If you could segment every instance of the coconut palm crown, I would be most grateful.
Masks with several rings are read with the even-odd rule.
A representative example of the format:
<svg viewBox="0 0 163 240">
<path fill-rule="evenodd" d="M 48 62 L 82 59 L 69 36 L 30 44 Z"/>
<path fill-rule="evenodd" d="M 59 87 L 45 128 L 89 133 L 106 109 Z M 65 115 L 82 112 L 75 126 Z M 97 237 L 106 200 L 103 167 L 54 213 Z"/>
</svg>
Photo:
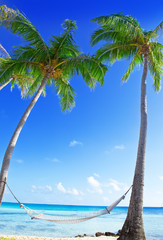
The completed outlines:
<svg viewBox="0 0 163 240">
<path fill-rule="evenodd" d="M 51 44 L 47 45 L 33 24 L 29 21 L 30 20 L 17 10 L 11 9 L 4 5 L 0 5 L 0 25 L 6 28 L 15 34 L 20 35 L 28 44 L 22 47 L 16 47 L 12 55 L 12 59 L 1 59 L 0 76 L 0 82 L 4 83 L 13 75 L 18 77 L 24 74 L 35 79 L 28 93 L 33 94 L 38 88 L 41 83 L 43 77 L 48 76 L 48 84 L 54 84 L 61 99 L 62 110 L 71 109 L 74 104 L 74 91 L 70 85 L 69 80 L 73 75 L 81 73 L 84 80 L 89 85 L 91 89 L 95 86 L 95 82 L 98 81 L 101 85 L 103 82 L 105 73 L 108 69 L 93 57 L 88 56 L 81 53 L 73 38 L 73 33 L 77 27 L 75 21 L 65 20 L 63 24 L 64 33 L 59 36 L 52 36 L 49 42 Z M 66 98 L 62 96 L 66 94 Z M 66 102 L 64 102 L 65 98 Z"/>
<path fill-rule="evenodd" d="M 159 31 L 163 29 L 163 21 L 152 31 L 146 31 L 142 29 L 140 25 L 134 17 L 124 15 L 122 12 L 118 14 L 108 15 L 95 18 L 90 21 L 100 24 L 97 30 L 92 34 L 91 39 L 92 47 L 100 41 L 108 41 L 96 53 L 97 58 L 104 62 L 114 63 L 115 61 L 123 59 L 123 58 L 132 59 L 128 69 L 122 78 L 123 81 L 127 81 L 129 77 L 131 72 L 138 66 L 142 65 L 143 63 L 144 56 L 148 55 L 148 68 L 154 79 L 153 85 L 156 91 L 159 91 L 161 88 L 161 77 L 163 74 L 163 68 L 162 70 L 163 62 L 163 45 L 157 41 Z"/>
<path fill-rule="evenodd" d="M 35 94 L 29 105 L 23 115 L 11 139 L 6 151 L 3 161 L 0 177 L 0 203 L 2 200 L 3 194 L 7 177 L 11 157 L 19 135 L 32 109 L 42 93 L 45 93 L 45 88 L 46 84 L 53 84 L 60 99 L 60 103 L 63 111 L 71 110 L 75 103 L 75 92 L 70 83 L 70 78 L 75 75 L 80 73 L 88 86 L 92 89 L 94 88 L 96 82 L 98 82 L 102 85 L 104 80 L 104 76 L 108 68 L 98 60 L 92 56 L 85 55 L 81 53 L 73 38 L 73 35 L 77 27 L 75 21 L 65 20 L 62 25 L 64 30 L 60 36 L 52 36 L 47 45 L 33 24 L 21 13 L 17 10 L 13 10 L 3 5 L 0 8 L 0 25 L 6 28 L 15 34 L 20 35 L 28 43 L 24 46 L 15 48 L 11 57 L 6 59 L 0 59 L 0 84 L 7 82 L 12 76 L 16 77 L 23 76 L 30 77 L 34 80 L 29 85 L 28 94 L 32 95 Z"/>
<path fill-rule="evenodd" d="M 115 61 L 123 59 L 131 59 L 128 69 L 122 78 L 123 81 L 127 81 L 131 73 L 137 66 L 142 65 L 143 67 L 143 73 L 141 83 L 141 119 L 139 140 L 136 164 L 131 197 L 127 217 L 123 226 L 119 239 L 122 240 L 145 240 L 142 211 L 143 213 L 143 195 L 144 177 L 145 155 L 146 144 L 147 124 L 147 116 L 146 93 L 146 81 L 148 68 L 154 80 L 153 84 L 155 91 L 158 92 L 161 88 L 161 78 L 163 74 L 163 45 L 157 41 L 160 32 L 163 28 L 163 21 L 152 31 L 147 31 L 143 30 L 137 20 L 129 15 L 125 16 L 122 12 L 118 14 L 115 14 L 98 17 L 90 20 L 99 24 L 97 30 L 94 31 L 91 37 L 91 42 L 93 46 L 101 41 L 106 41 L 107 43 L 101 46 L 96 53 L 96 58 L 104 62 L 114 63 Z"/>
</svg>

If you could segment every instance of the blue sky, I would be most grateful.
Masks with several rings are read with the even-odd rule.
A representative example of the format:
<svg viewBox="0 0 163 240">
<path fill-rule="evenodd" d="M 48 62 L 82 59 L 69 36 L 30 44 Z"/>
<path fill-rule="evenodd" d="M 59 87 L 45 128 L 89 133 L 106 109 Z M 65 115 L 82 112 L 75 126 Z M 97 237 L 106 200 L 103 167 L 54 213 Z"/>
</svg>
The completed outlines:
<svg viewBox="0 0 163 240">
<path fill-rule="evenodd" d="M 111 66 L 107 74 L 102 89 L 98 84 L 93 92 L 87 87 L 81 77 L 73 77 L 71 83 L 76 92 L 76 107 L 70 112 L 62 113 L 54 87 L 46 87 L 47 97 L 41 97 L 31 113 L 21 133 L 12 158 L 8 178 L 8 183 L 18 198 L 23 202 L 66 204 L 108 205 L 124 192 L 132 183 L 136 158 L 139 133 L 140 111 L 140 84 L 142 68 L 132 74 L 127 84 L 122 84 L 121 79 L 130 61 L 120 61 Z M 134 2 L 130 1 L 69 1 L 55 1 L 49 0 L 45 1 L 30 0 L 26 1 L 14 0 L 2 0 L 0 4 L 5 4 L 11 7 L 15 7 L 26 14 L 31 21 L 38 29 L 43 37 L 47 42 L 51 34 L 56 35 L 62 33 L 61 23 L 66 19 L 76 20 L 78 27 L 75 36 L 75 40 L 85 53 L 94 53 L 98 46 L 93 48 L 89 45 L 90 35 L 96 28 L 96 24 L 88 22 L 94 17 L 107 14 L 122 12 L 137 18 L 143 28 L 148 30 L 153 29 L 162 21 L 162 1 L 141 1 Z M 152 84 L 152 78 L 148 73 L 147 84 L 148 118 L 147 150 L 146 157 L 144 200 L 144 206 L 160 206 L 163 202 L 163 146 L 162 142 L 163 136 L 163 90 L 159 94 L 155 93 Z M 29 103 L 31 99 L 21 99 L 19 88 L 15 87 L 11 93 L 9 85 L 0 92 L 0 161 L 2 161 L 8 143 L 19 120 Z M 22 45 L 22 40 L 4 29 L 0 29 L 0 42 L 10 54 L 13 46 Z M 3 201 L 15 201 L 7 189 Z M 121 205 L 128 205 L 129 197 Z"/>
</svg>

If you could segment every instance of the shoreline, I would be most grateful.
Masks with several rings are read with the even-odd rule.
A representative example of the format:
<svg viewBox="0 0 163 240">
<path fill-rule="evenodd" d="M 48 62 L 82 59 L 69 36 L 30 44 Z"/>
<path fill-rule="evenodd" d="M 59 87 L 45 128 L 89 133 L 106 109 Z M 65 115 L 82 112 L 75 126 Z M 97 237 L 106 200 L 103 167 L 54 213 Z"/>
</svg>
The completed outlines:
<svg viewBox="0 0 163 240">
<path fill-rule="evenodd" d="M 118 237 L 105 236 L 95 237 L 97 236 L 87 237 L 89 236 L 83 237 L 63 237 L 59 238 L 53 237 L 55 238 L 51 237 L 43 237 L 33 236 L 13 235 L 0 235 L 0 239 L 11 240 L 9 239 L 16 240 L 75 240 L 79 239 L 90 240 L 97 240 L 98 237 L 98 240 L 117 240 Z"/>
</svg>

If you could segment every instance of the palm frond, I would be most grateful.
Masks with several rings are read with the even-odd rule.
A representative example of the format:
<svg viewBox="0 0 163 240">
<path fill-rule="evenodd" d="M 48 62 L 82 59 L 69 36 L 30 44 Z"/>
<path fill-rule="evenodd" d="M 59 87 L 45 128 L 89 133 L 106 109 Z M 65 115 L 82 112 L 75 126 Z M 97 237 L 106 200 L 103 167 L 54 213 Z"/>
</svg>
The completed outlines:
<svg viewBox="0 0 163 240">
<path fill-rule="evenodd" d="M 163 45 L 159 43 L 155 42 L 150 42 L 152 43 L 149 43 L 150 48 L 154 57 L 160 66 L 163 66 Z"/>
<path fill-rule="evenodd" d="M 43 55 L 45 60 L 49 61 L 49 54 L 48 47 L 36 28 L 35 27 L 30 21 L 30 20 L 17 10 L 12 10 L 14 9 L 9 8 L 5 5 L 0 5 L 0 26 L 2 26 L 6 28 L 12 32 L 13 33 L 19 35 L 33 46 L 37 49 L 37 53 Z"/>
<path fill-rule="evenodd" d="M 143 56 L 138 54 L 138 51 L 137 51 L 132 60 L 126 72 L 122 78 L 123 79 L 121 80 L 126 82 L 128 79 L 131 73 L 136 67 L 141 65 L 143 62 Z"/>
<path fill-rule="evenodd" d="M 115 39 L 118 32 L 118 31 L 115 30 L 107 26 L 102 26 L 102 27 L 94 31 L 92 35 L 91 36 L 91 42 L 92 46 L 96 45 L 99 41 L 109 41 Z"/>
<path fill-rule="evenodd" d="M 33 82 L 32 83 L 29 87 L 27 93 L 29 96 L 32 96 L 38 89 L 41 84 L 42 79 L 42 75 L 40 74 L 35 77 Z"/>
<path fill-rule="evenodd" d="M 51 44 L 49 48 L 49 52 L 50 52 L 51 59 L 62 58 L 60 59 L 65 58 L 75 57 L 78 56 L 80 54 L 79 47 L 74 44 L 76 43 L 74 43 L 71 35 L 67 35 L 67 36 L 66 40 L 64 37 L 64 43 L 63 40 L 63 35 L 59 36 L 51 36 L 54 38 L 50 40 Z"/>
<path fill-rule="evenodd" d="M 80 55 L 75 58 L 67 59 L 67 60 L 63 62 L 62 66 L 63 74 L 68 74 L 66 75 L 72 76 L 76 74 L 78 75 L 79 73 L 82 75 L 83 79 L 90 88 L 93 88 L 95 84 L 95 82 L 99 82 L 102 85 L 104 81 L 104 77 L 107 70 L 107 69 L 106 65 L 102 64 L 99 60 L 94 57 L 92 57 L 85 55 Z M 94 80 L 94 84 L 93 82 Z"/>
<path fill-rule="evenodd" d="M 143 42 L 144 40 L 143 30 L 140 26 L 140 25 L 135 18 L 134 18 L 129 15 L 125 15 L 122 13 L 118 13 L 120 14 L 114 14 L 97 17 L 91 20 L 93 22 L 95 22 L 102 25 L 103 26 L 107 25 L 111 29 L 120 32 L 118 33 L 123 33 L 122 38 L 126 37 L 128 40 L 132 38 L 133 39 L 139 39 L 139 41 Z"/>
<path fill-rule="evenodd" d="M 59 78 L 61 79 L 56 79 L 54 82 L 57 93 L 60 99 L 60 103 L 62 108 L 62 111 L 70 110 L 74 107 L 75 103 L 75 92 L 74 90 L 69 83 L 69 81 L 65 78 Z"/>
<path fill-rule="evenodd" d="M 64 29 L 64 33 L 59 36 L 52 36 L 52 38 L 50 41 L 51 44 L 49 48 L 50 49 L 51 57 L 52 59 L 57 58 L 61 58 L 65 57 L 66 54 L 68 58 L 69 57 L 73 57 L 76 56 L 80 54 L 79 48 L 75 43 L 74 39 L 73 38 L 73 34 L 76 28 L 76 24 L 75 21 L 72 21 L 67 19 L 67 20 L 64 21 L 62 25 Z"/>
<path fill-rule="evenodd" d="M 34 78 L 29 74 L 31 73 L 27 73 L 25 74 L 21 74 L 13 75 L 11 85 L 11 92 L 12 90 L 15 86 L 16 85 L 17 85 L 21 92 L 21 96 L 22 98 L 27 97 L 28 91 L 28 90 L 30 86 L 34 81 Z"/>
<path fill-rule="evenodd" d="M 117 43 L 114 43 L 110 44 L 104 44 L 96 53 L 96 58 L 103 62 L 105 62 L 110 61 L 108 62 L 113 63 L 117 60 L 120 60 L 124 58 L 130 59 L 136 52 L 138 47 L 138 44 L 125 44 Z"/>
<path fill-rule="evenodd" d="M 11 77 L 24 74 L 28 74 L 31 70 L 32 68 L 33 72 L 40 71 L 40 69 L 37 63 L 30 61 L 19 60 L 13 59 L 2 59 L 1 57 L 0 62 L 0 83 L 4 83 L 8 81 Z"/>
<path fill-rule="evenodd" d="M 153 43 L 150 51 L 148 57 L 148 64 L 151 75 L 154 77 L 153 87 L 154 86 L 156 92 L 160 91 L 161 87 L 161 79 L 163 75 L 163 55 L 162 48 L 161 44 L 155 43 L 155 44 Z"/>
<path fill-rule="evenodd" d="M 110 25 L 120 24 L 125 22 L 126 23 L 130 26 L 131 25 L 135 27 L 140 27 L 140 25 L 135 18 L 134 18 L 129 15 L 125 15 L 122 13 L 118 13 L 119 14 L 102 15 L 104 16 L 97 17 L 91 20 L 91 22 L 95 22 L 99 24 L 105 25 L 106 24 L 112 24 Z"/>
<path fill-rule="evenodd" d="M 46 64 L 46 62 L 44 58 L 44 54 L 43 56 L 40 52 L 38 55 L 38 50 L 32 46 L 28 45 L 27 45 L 23 47 L 14 47 L 14 50 L 12 52 L 12 58 L 19 60 L 31 61 L 35 62 L 42 63 Z"/>
<path fill-rule="evenodd" d="M 62 24 L 64 31 L 72 32 L 76 31 L 74 30 L 77 29 L 76 21 L 71 20 L 68 19 L 64 20 L 64 22 Z"/>
<path fill-rule="evenodd" d="M 154 39 L 158 36 L 158 32 L 163 30 L 163 20 L 154 30 L 149 32 L 147 39 L 149 40 L 153 38 Z"/>
<path fill-rule="evenodd" d="M 22 59 L 1 59 L 0 70 L 0 83 L 4 83 L 8 81 L 11 77 L 12 78 L 12 82 L 11 89 L 13 88 L 14 84 L 17 84 L 19 88 L 20 87 L 22 95 L 24 96 L 29 95 L 33 95 L 37 90 L 40 85 L 44 75 L 41 69 L 39 64 L 36 62 L 30 61 L 26 61 Z"/>
</svg>

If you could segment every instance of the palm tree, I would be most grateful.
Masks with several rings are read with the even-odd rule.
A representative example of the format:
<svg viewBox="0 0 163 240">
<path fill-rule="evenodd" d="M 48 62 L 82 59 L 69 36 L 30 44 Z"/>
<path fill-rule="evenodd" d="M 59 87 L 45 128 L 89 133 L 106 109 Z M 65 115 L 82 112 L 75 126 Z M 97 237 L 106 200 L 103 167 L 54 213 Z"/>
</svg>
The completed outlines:
<svg viewBox="0 0 163 240">
<path fill-rule="evenodd" d="M 111 15 L 98 17 L 92 20 L 90 20 L 99 24 L 98 29 L 92 34 L 91 39 L 92 46 L 102 40 L 107 41 L 97 52 L 96 55 L 97 59 L 103 62 L 109 61 L 113 64 L 116 60 L 120 60 L 124 58 L 130 59 L 132 58 L 128 69 L 122 78 L 123 81 L 127 81 L 131 72 L 139 65 L 143 65 L 143 73 L 141 81 L 141 119 L 140 132 L 136 164 L 131 197 L 127 217 L 123 226 L 119 239 L 122 240 L 141 240 L 145 239 L 145 236 L 143 222 L 143 198 L 144 176 L 145 154 L 146 144 L 147 122 L 146 88 L 146 84 L 147 70 L 149 70 L 154 79 L 153 83 L 155 91 L 158 92 L 161 87 L 161 76 L 163 72 L 162 68 L 163 64 L 163 45 L 157 42 L 156 38 L 158 37 L 158 31 L 163 28 L 163 21 L 152 31 L 144 31 L 141 27 L 137 20 L 130 16 L 120 13 Z"/>
<path fill-rule="evenodd" d="M 0 82 L 7 82 L 13 74 L 15 76 L 23 75 L 31 76 L 34 80 L 29 89 L 28 94 L 35 94 L 32 100 L 21 118 L 6 150 L 0 174 L 0 204 L 2 200 L 8 173 L 9 166 L 11 157 L 20 133 L 31 111 L 39 98 L 41 94 L 45 92 L 45 86 L 48 84 L 53 84 L 60 98 L 60 103 L 63 111 L 71 110 L 75 102 L 75 93 L 70 84 L 69 79 L 76 74 L 82 73 L 81 74 L 85 82 L 92 88 L 94 88 L 96 81 L 102 84 L 104 80 L 104 75 L 107 70 L 106 66 L 101 63 L 93 57 L 82 54 L 81 53 L 73 38 L 73 34 L 76 28 L 76 22 L 66 19 L 63 24 L 64 32 L 59 36 L 52 36 L 49 45 L 47 45 L 41 36 L 38 31 L 26 17 L 18 11 L 8 9 L 7 7 L 2 6 L 1 11 L 4 10 L 1 14 L 1 25 L 6 27 L 14 33 L 19 34 L 29 43 L 25 46 L 15 48 L 12 58 L 1 59 L 0 70 Z"/>
</svg>

